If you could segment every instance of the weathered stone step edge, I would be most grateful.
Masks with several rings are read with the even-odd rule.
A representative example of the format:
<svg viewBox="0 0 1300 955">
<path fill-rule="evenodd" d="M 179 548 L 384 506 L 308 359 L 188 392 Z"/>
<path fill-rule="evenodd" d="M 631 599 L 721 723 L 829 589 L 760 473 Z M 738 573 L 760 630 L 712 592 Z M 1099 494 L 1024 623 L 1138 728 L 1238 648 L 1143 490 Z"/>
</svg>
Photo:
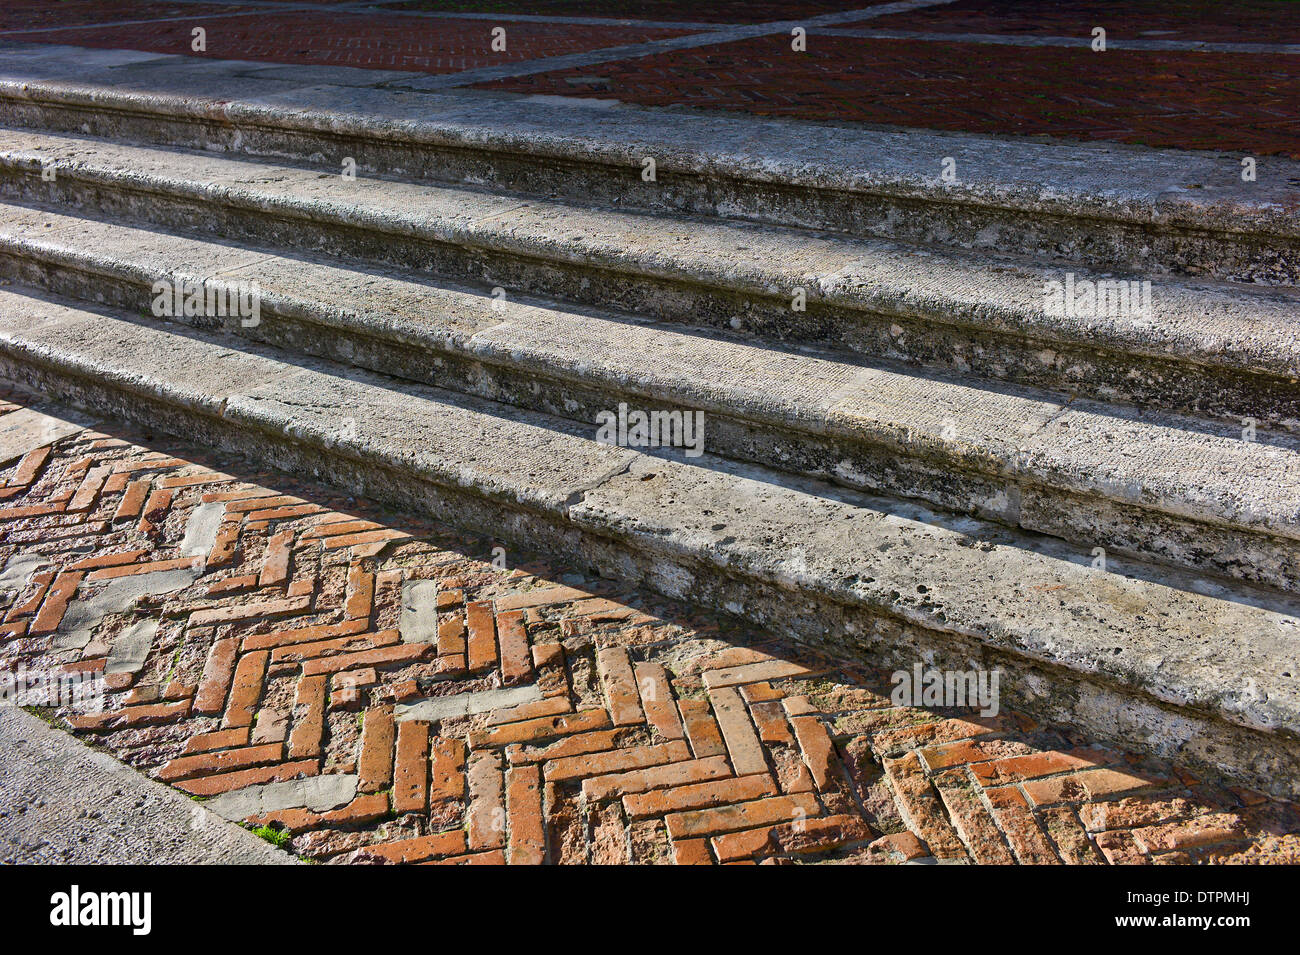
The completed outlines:
<svg viewBox="0 0 1300 955">
<path fill-rule="evenodd" d="M 1044 315 L 1041 292 L 1044 271 L 938 257 L 943 266 L 926 271 L 928 256 L 882 244 L 823 239 L 821 277 L 798 266 L 781 273 L 753 262 L 808 261 L 811 239 L 752 227 L 716 226 L 734 244 L 756 240 L 772 247 L 721 262 L 705 249 L 684 258 L 674 232 L 700 224 L 551 205 L 533 219 L 533 234 L 520 238 L 508 223 L 466 224 L 463 207 L 500 219 L 521 214 L 519 204 L 459 190 L 370 181 L 368 207 L 351 189 L 344 201 L 295 199 L 286 189 L 322 190 L 320 174 L 194 155 L 29 135 L 18 140 L 71 155 L 92 152 L 93 166 L 77 161 L 60 171 L 62 186 L 38 180 L 39 148 L 0 155 L 0 187 L 19 202 L 57 201 L 114 216 L 143 218 L 173 228 L 196 229 L 264 244 L 313 244 L 318 250 L 404 267 L 423 266 L 461 280 L 493 282 L 594 305 L 729 330 L 734 326 L 767 337 L 829 346 L 1047 388 L 1235 420 L 1253 417 L 1265 426 L 1300 432 L 1294 393 L 1300 372 L 1300 344 L 1292 329 L 1300 295 L 1220 286 L 1170 286 L 1161 293 L 1175 303 L 1161 322 L 1129 319 L 1078 322 Z M 801 282 L 811 286 L 810 312 L 793 312 L 785 294 Z M 643 229 L 659 229 L 659 241 L 630 256 L 625 246 Z M 1112 361 L 1106 347 L 1153 357 L 1132 367 Z M 595 216 L 568 229 L 558 244 L 549 233 L 570 214 Z M 1020 301 L 998 302 L 997 287 L 1015 279 Z M 422 203 L 441 202 L 445 214 L 433 220 L 414 214 Z M 280 178 L 280 190 L 242 185 L 249 178 Z M 964 291 L 951 295 L 945 270 L 956 271 Z M 1213 382 L 1208 361 L 1227 381 Z M 1234 376 L 1223 365 L 1251 370 Z M 1194 361 L 1170 367 L 1184 353 Z M 376 207 L 375 191 L 390 208 Z M 166 166 L 165 177 L 148 170 Z M 1168 405 L 1157 396 L 1174 393 Z"/>
<path fill-rule="evenodd" d="M 205 95 L 195 95 L 192 76 L 179 82 L 186 95 L 162 93 L 163 78 L 150 93 L 42 80 L 0 82 L 0 121 L 172 145 L 218 148 L 339 163 L 345 155 L 379 174 L 477 182 L 518 191 L 834 229 L 911 241 L 940 242 L 1068 259 L 1077 254 L 1109 267 L 1163 261 L 1175 271 L 1228 275 L 1243 269 L 1257 278 L 1272 269 L 1286 285 L 1296 282 L 1297 250 L 1280 251 L 1300 237 L 1294 183 L 1300 163 L 1262 157 L 1256 183 L 1240 182 L 1240 157 L 1098 144 L 1048 143 L 921 131 L 862 130 L 784 120 L 689 116 L 647 109 L 595 110 L 475 92 L 437 95 L 315 85 L 250 96 L 248 78 L 231 78 L 228 95 L 212 96 L 224 77 L 206 76 Z M 939 176 L 943 156 L 956 159 L 959 182 L 946 185 Z M 646 184 L 639 175 L 645 155 L 655 157 L 660 180 Z M 1240 240 L 1253 234 L 1254 254 L 1246 253 Z"/>
<path fill-rule="evenodd" d="M 272 352 L 196 332 L 0 292 L 0 374 L 11 382 L 66 402 L 253 456 L 263 463 L 584 563 L 599 572 L 721 609 L 812 641 L 872 654 L 877 665 L 1004 668 L 1004 704 L 1225 774 L 1278 794 L 1300 793 L 1300 686 L 1293 664 L 1300 617 L 1111 574 L 902 516 L 873 508 L 865 496 L 713 460 L 700 467 L 584 441 L 552 419 L 421 387 L 395 388 L 392 381 L 325 363 L 281 362 Z M 340 433 L 340 409 L 353 410 L 352 428 Z"/>
<path fill-rule="evenodd" d="M 1059 454 L 1031 447 L 1038 435 L 1111 419 L 1115 410 L 1033 394 L 989 395 L 979 389 L 839 362 L 825 356 L 777 353 L 745 344 L 515 302 L 496 303 L 480 294 L 183 238 L 8 207 L 10 226 L 0 226 L 0 267 L 12 277 L 66 295 L 147 312 L 157 279 L 174 275 L 189 280 L 256 280 L 262 292 L 262 322 L 253 329 L 232 317 L 227 329 L 258 341 L 579 421 L 594 429 L 598 413 L 630 400 L 634 408 L 699 409 L 707 413 L 710 452 L 834 481 L 858 489 L 915 497 L 935 505 L 1114 550 L 1300 591 L 1300 487 L 1300 450 L 1203 435 L 1182 445 L 1181 419 L 1125 419 L 1131 433 L 1098 433 L 1095 441 L 1130 445 L 1139 456 L 1153 448 L 1181 447 L 1180 459 L 1216 456 L 1211 467 L 1169 469 L 1159 457 L 1142 477 L 1131 451 L 1118 471 L 1081 448 Z M 1249 494 L 1251 488 L 1292 488 L 1295 506 L 1259 507 Z M 1254 482 L 1241 489 L 1221 475 L 1253 471 Z M 1020 431 L 1011 441 L 995 433 L 1001 422 Z M 888 402 L 871 401 L 871 393 L 894 395 Z M 194 317 L 188 323 L 211 327 L 214 321 Z M 331 289 L 329 305 L 320 300 L 319 289 Z"/>
</svg>

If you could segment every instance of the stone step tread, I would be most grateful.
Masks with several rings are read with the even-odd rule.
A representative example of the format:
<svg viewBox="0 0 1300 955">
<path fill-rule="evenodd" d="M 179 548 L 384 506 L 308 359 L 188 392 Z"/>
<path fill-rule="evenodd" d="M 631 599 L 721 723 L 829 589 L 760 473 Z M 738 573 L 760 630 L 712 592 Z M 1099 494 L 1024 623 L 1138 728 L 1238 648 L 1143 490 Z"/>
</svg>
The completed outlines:
<svg viewBox="0 0 1300 955">
<path fill-rule="evenodd" d="M 611 408 L 623 397 L 692 408 L 784 429 L 879 445 L 950 467 L 1113 500 L 1135 507 L 1291 539 L 1300 539 L 1300 442 L 1274 435 L 1243 441 L 1240 429 L 1183 417 L 1064 398 L 1004 385 L 984 386 L 810 352 L 780 351 L 682 328 L 526 302 L 498 301 L 479 291 L 417 281 L 414 276 L 362 269 L 14 206 L 0 205 L 0 248 L 28 252 L 99 274 L 125 276 L 146 287 L 164 275 L 256 281 L 267 308 L 309 317 L 323 330 L 377 337 L 435 352 L 447 352 L 605 391 Z"/>
<path fill-rule="evenodd" d="M 10 290 L 0 290 L 0 352 L 12 366 L 40 369 L 61 381 L 96 381 L 131 399 L 159 402 L 238 431 L 283 436 L 341 458 L 378 463 L 395 477 L 459 489 L 526 509 L 596 537 L 627 542 L 673 566 L 710 566 L 734 578 L 771 582 L 784 589 L 892 615 L 910 624 L 956 635 L 1096 681 L 1243 726 L 1293 737 L 1300 735 L 1300 684 L 1293 666 L 1300 616 L 1292 600 L 1279 610 L 1226 589 L 1218 596 L 1174 586 L 1157 566 L 1132 579 L 1032 549 L 1030 537 L 968 519 L 945 523 L 920 509 L 708 457 L 692 462 L 599 444 L 559 419 L 266 349 L 238 340 L 102 309 L 89 310 Z M 671 596 L 691 598 L 691 574 L 667 574 L 657 585 Z"/>
<path fill-rule="evenodd" d="M 42 63 L 30 57 L 0 61 L 0 98 L 160 117 L 182 116 L 229 125 L 276 127 L 329 136 L 350 135 L 382 141 L 531 156 L 572 165 L 639 169 L 645 155 L 653 156 L 662 172 L 698 173 L 771 184 L 842 190 L 1227 231 L 1271 230 L 1285 235 L 1299 235 L 1300 163 L 1275 157 L 1260 160 L 1256 182 L 1241 181 L 1241 156 L 1095 143 L 1066 143 L 921 130 L 868 129 L 774 118 L 696 114 L 588 102 L 566 103 L 548 97 L 422 92 L 248 77 L 239 63 L 212 63 L 196 78 L 190 60 L 157 58 L 133 84 L 112 61 L 94 66 L 110 52 L 77 50 L 81 66 L 77 80 L 69 81 L 65 56 Z M 959 177 L 953 185 L 940 179 L 942 157 L 953 157 Z"/>
<path fill-rule="evenodd" d="M 361 178 L 349 180 L 319 171 L 175 149 L 133 146 L 98 140 L 0 128 L 0 167 L 34 169 L 49 161 L 61 167 L 57 174 L 241 207 L 554 262 L 569 268 L 600 268 L 789 303 L 802 287 L 810 303 L 985 330 L 1041 342 L 1091 346 L 1174 360 L 1198 362 L 1293 379 L 1300 378 L 1300 336 L 1295 335 L 1300 290 L 1071 269 L 1075 282 L 1152 280 L 1150 315 L 1067 316 L 1047 307 L 1046 283 L 1068 281 L 1062 268 L 763 225 L 592 208 L 564 202 L 497 195 L 462 187 Z"/>
</svg>

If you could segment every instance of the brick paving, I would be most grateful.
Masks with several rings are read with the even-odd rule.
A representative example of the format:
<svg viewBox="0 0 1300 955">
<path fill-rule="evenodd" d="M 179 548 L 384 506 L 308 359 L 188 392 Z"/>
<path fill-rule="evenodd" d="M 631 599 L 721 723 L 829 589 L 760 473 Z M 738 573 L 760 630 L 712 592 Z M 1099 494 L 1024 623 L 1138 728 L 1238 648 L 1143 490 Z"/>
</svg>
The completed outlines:
<svg viewBox="0 0 1300 955">
<path fill-rule="evenodd" d="M 168 54 L 191 55 L 192 29 L 202 26 L 206 33 L 206 52 L 200 55 L 212 58 L 413 71 L 441 74 L 683 35 L 681 30 L 618 26 L 605 27 L 523 22 L 506 24 L 505 50 L 492 50 L 494 24 L 480 20 L 423 19 L 370 14 L 261 12 L 244 16 L 206 19 L 203 15 L 163 22 L 62 30 L 42 33 L 39 41 L 96 48 L 120 48 Z"/>
<path fill-rule="evenodd" d="M 520 553 L 494 567 L 494 542 L 419 521 L 225 457 L 117 426 L 69 435 L 0 471 L 0 566 L 18 554 L 50 562 L 0 605 L 0 668 L 104 672 L 111 688 L 105 713 L 69 716 L 79 736 L 182 791 L 206 800 L 253 785 L 312 779 L 355 786 L 341 806 L 257 811 L 246 822 L 288 828 L 293 852 L 320 861 L 348 863 L 895 863 L 920 860 L 1040 864 L 1300 862 L 1300 812 L 1290 803 L 1217 784 L 1006 712 L 995 717 L 894 706 L 885 674 L 708 614 Z M 179 574 L 180 582 L 97 619 L 85 611 L 113 583 Z M 124 629 L 158 621 L 149 652 L 126 668 L 111 663 Z M 211 536 L 196 557 L 181 554 L 195 524 L 209 522 Z M 0 425 L 23 404 L 0 401 Z M 67 632 L 92 626 L 83 648 Z"/>
<path fill-rule="evenodd" d="M 1300 43 L 1300 5 L 1288 0 L 1235 0 L 1230 4 L 1217 0 L 1129 0 L 1121 4 L 1110 0 L 1056 0 L 1050 3 L 1026 3 L 1021 0 L 958 0 L 954 2 L 873 19 L 862 24 L 873 29 L 901 29 L 932 32 L 980 33 L 1090 37 L 1092 28 L 1101 25 L 1112 39 L 1150 39 L 1216 42 Z"/>
<path fill-rule="evenodd" d="M 615 0 L 597 5 L 577 0 L 425 0 L 393 5 L 394 12 L 260 11 L 240 16 L 238 5 L 69 1 L 56 5 L 14 0 L 0 8 L 0 29 L 41 28 L 45 33 L 6 33 L 8 39 L 292 64 L 329 65 L 442 74 L 517 64 L 532 74 L 490 80 L 475 87 L 494 91 L 616 99 L 633 104 L 735 111 L 816 121 L 844 121 L 989 134 L 1042 135 L 1188 149 L 1217 149 L 1300 158 L 1295 122 L 1300 83 L 1294 56 L 1275 52 L 1198 52 L 989 45 L 963 41 L 959 33 L 1087 38 L 1093 25 L 1105 25 L 1110 39 L 1293 43 L 1300 35 L 1300 4 L 1263 0 L 1227 5 L 1203 0 L 1176 6 L 1154 0 L 1121 5 L 1094 0 L 1047 3 L 963 0 L 860 21 L 861 28 L 953 34 L 952 42 L 854 37 L 812 26 L 806 52 L 794 52 L 785 33 L 636 56 L 620 51 L 614 60 L 576 68 L 538 69 L 530 61 L 692 35 L 692 28 L 512 20 L 511 15 L 652 18 L 658 22 L 746 24 L 871 8 L 871 0 L 693 4 L 680 0 Z M 493 20 L 404 15 L 398 11 L 498 13 L 507 29 L 507 50 L 491 50 Z M 207 29 L 207 52 L 191 53 L 192 27 Z M 112 20 L 152 18 L 154 22 L 112 25 Z M 467 74 L 463 86 L 484 78 Z"/>
<path fill-rule="evenodd" d="M 715 0 L 707 4 L 683 0 L 520 0 L 413 0 L 384 5 L 395 9 L 447 12 L 476 12 L 510 14 L 668 20 L 688 22 L 745 24 L 780 21 L 869 8 L 894 0 Z"/>
<path fill-rule="evenodd" d="M 218 13 L 224 14 L 240 8 L 218 3 L 199 6 L 188 4 L 182 5 L 160 0 L 156 2 L 138 2 L 134 0 L 62 0 L 56 4 L 45 0 L 3 0 L 0 4 L 0 30 L 45 29 L 55 27 L 105 23 L 114 21 L 133 20 Z"/>
<path fill-rule="evenodd" d="M 476 88 L 528 93 L 611 98 L 652 106 L 686 106 L 807 119 L 838 120 L 989 134 L 1035 134 L 1189 149 L 1227 149 L 1300 158 L 1300 138 L 1296 135 L 1295 104 L 1300 102 L 1300 76 L 1294 56 L 1118 51 L 1097 54 L 1088 49 L 1036 48 L 827 36 L 812 33 L 807 53 L 792 53 L 787 36 L 768 36 L 590 67 L 494 81 Z"/>
</svg>

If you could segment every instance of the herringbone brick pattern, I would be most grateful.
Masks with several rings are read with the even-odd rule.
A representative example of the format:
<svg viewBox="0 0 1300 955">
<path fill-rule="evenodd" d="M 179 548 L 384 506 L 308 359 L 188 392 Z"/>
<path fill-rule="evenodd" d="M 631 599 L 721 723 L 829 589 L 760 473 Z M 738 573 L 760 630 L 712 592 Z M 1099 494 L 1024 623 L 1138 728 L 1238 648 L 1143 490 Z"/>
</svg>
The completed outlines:
<svg viewBox="0 0 1300 955">
<path fill-rule="evenodd" d="M 983 863 L 1300 862 L 1300 817 L 1294 805 L 1206 781 L 1004 712 L 995 718 L 894 706 L 884 674 L 610 582 L 599 583 L 525 555 L 511 553 L 506 570 L 492 542 L 417 521 L 288 478 L 115 427 L 69 435 L 0 470 L 0 567 L 19 557 L 48 561 L 0 603 L 0 668 L 104 670 L 112 692 L 101 715 L 59 713 L 77 732 L 159 779 L 202 799 L 270 783 L 341 777 L 356 784 L 339 806 L 279 805 L 250 813 L 246 822 L 288 828 L 293 852 L 324 861 L 466 863 L 676 863 L 973 861 Z M 116 664 L 124 632 L 142 621 L 159 623 L 147 653 L 126 670 Z M 104 610 L 103 593 L 116 582 L 170 579 L 168 587 L 136 587 L 136 600 Z M 69 631 L 89 626 L 82 646 Z"/>
<path fill-rule="evenodd" d="M 642 19 L 649 20 L 735 24 L 772 22 L 869 8 L 892 0 L 716 0 L 705 5 L 689 0 L 600 0 L 599 4 L 588 0 L 408 0 L 384 5 L 399 9 L 436 11 Z"/>
<path fill-rule="evenodd" d="M 982 34 L 1009 34 L 1089 37 L 1093 26 L 1105 27 L 1109 38 L 1177 40 L 1203 42 L 1236 42 L 1291 43 L 1300 35 L 1300 5 L 1282 0 L 1235 0 L 1231 4 L 1215 0 L 1181 0 L 1177 4 L 1162 0 L 1127 0 L 1121 4 L 1108 0 L 1056 0 L 1031 4 L 1020 0 L 957 0 L 948 3 L 872 19 L 862 24 L 868 28 Z"/>
<path fill-rule="evenodd" d="M 604 48 L 681 35 L 681 30 L 635 27 L 580 26 L 516 21 L 500 25 L 481 20 L 417 19 L 371 14 L 283 13 L 261 11 L 248 16 L 205 19 L 202 15 L 174 21 L 60 30 L 39 34 L 39 41 L 99 48 L 119 48 L 174 54 L 307 65 L 325 65 L 424 72 L 438 74 Z M 196 26 L 206 30 L 206 50 L 199 55 L 192 52 L 192 31 Z M 493 27 L 506 28 L 505 50 L 493 50 Z"/>
<path fill-rule="evenodd" d="M 579 69 L 568 69 L 480 84 L 477 88 L 523 93 L 613 98 L 648 106 L 690 106 L 805 119 L 847 121 L 992 134 L 1038 134 L 1176 148 L 1235 150 L 1300 158 L 1300 143 L 1295 135 L 1294 104 L 1300 101 L 1300 78 L 1292 56 L 1165 52 L 1022 47 L 829 36 L 812 33 L 806 53 L 792 52 L 788 36 L 768 36 Z"/>
</svg>

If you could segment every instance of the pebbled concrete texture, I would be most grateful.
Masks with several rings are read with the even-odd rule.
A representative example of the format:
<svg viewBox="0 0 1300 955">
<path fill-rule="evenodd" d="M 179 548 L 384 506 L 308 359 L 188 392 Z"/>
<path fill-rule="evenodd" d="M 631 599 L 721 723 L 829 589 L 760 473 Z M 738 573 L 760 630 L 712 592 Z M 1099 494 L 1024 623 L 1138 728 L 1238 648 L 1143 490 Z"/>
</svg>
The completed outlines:
<svg viewBox="0 0 1300 955">
<path fill-rule="evenodd" d="M 1115 146 L 1069 145 L 918 131 L 894 131 L 627 108 L 599 109 L 493 94 L 439 94 L 318 84 L 304 72 L 302 84 L 259 85 L 249 64 L 205 62 L 201 85 L 188 57 L 159 57 L 142 68 L 132 64 L 137 91 L 124 88 L 120 65 L 89 63 L 84 76 L 71 76 L 58 58 L 0 55 L 0 117 L 19 125 L 336 164 L 341 156 L 353 156 L 362 171 L 457 181 L 627 205 L 840 228 L 859 234 L 1093 262 L 1099 265 L 1223 275 L 1294 284 L 1296 277 L 1295 163 L 1279 159 L 1261 163 L 1256 183 L 1241 182 L 1239 156 Z M 642 159 L 654 156 L 661 176 L 654 184 L 640 180 Z M 953 157 L 960 174 L 953 185 L 940 181 L 941 159 Z"/>
<path fill-rule="evenodd" d="M 0 762 L 0 860 L 7 864 L 295 864 L 298 860 L 168 787 L 147 778 L 15 706 L 0 706 L 0 739 L 7 757 Z"/>
<path fill-rule="evenodd" d="M 835 641 L 878 657 L 948 661 L 957 669 L 995 663 L 1017 674 L 1015 704 L 1170 754 L 1187 751 L 1195 763 L 1285 789 L 1300 777 L 1300 694 L 1291 667 L 1300 609 L 1229 590 L 1213 597 L 1151 565 L 1131 578 L 1092 569 L 1082 548 L 1066 559 L 1027 538 L 969 519 L 953 521 L 829 487 L 706 457 L 697 465 L 598 444 L 573 434 L 554 419 L 416 386 L 394 390 L 372 375 L 300 359 L 293 365 L 251 350 L 233 352 L 191 330 L 181 337 L 142 321 L 129 322 L 29 301 L 24 311 L 49 317 L 6 327 L 4 372 L 29 386 L 222 447 L 250 450 L 279 466 L 509 539 L 529 538 L 617 578 L 642 581 L 668 595 L 701 601 L 818 642 Z M 341 428 L 339 408 L 354 416 L 352 428 Z"/>
</svg>

